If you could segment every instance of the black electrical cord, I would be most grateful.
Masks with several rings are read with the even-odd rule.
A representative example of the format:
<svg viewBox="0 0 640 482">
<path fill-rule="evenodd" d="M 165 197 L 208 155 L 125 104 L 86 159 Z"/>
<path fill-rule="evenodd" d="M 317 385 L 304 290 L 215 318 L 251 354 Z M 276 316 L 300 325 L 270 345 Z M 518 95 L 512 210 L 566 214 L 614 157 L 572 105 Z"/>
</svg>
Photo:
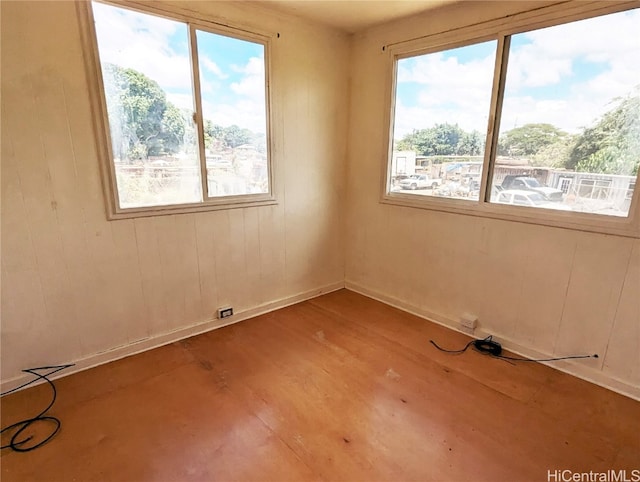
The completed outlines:
<svg viewBox="0 0 640 482">
<path fill-rule="evenodd" d="M 431 340 L 429 341 L 439 350 L 448 353 L 459 354 L 464 353 L 471 346 L 481 353 L 490 355 L 504 360 L 530 362 L 542 362 L 563 360 L 570 359 L 599 358 L 597 354 L 591 355 L 579 355 L 539 359 L 531 359 L 519 357 L 511 357 L 502 354 L 502 346 L 497 342 L 492 340 L 492 335 L 488 335 L 486 338 L 473 340 L 466 344 L 464 348 L 459 350 L 452 350 L 444 349 L 438 345 L 435 341 Z"/>
<path fill-rule="evenodd" d="M 20 452 L 27 452 L 35 449 L 43 445 L 55 436 L 60 429 L 61 423 L 59 419 L 51 416 L 45 416 L 46 412 L 54 405 L 57 397 L 57 392 L 54 384 L 48 377 L 60 371 L 72 366 L 74 364 L 65 364 L 67 365 L 48 366 L 26 369 L 22 371 L 35 376 L 36 378 L 18 387 L 0 394 L 0 397 L 10 394 L 35 383 L 40 380 L 44 380 L 52 388 L 52 399 L 48 406 L 35 417 L 26 419 L 12 424 L 0 430 L 0 434 L 11 433 L 11 431 L 15 431 L 11 436 L 9 443 L 0 447 L 0 449 L 10 448 L 15 451 Z M 43 440 L 31 446 L 25 446 L 26 443 L 33 439 L 33 435 L 29 435 L 19 441 L 18 439 L 26 429 L 37 423 L 44 421 L 53 423 L 54 427 L 53 431 Z M 45 373 L 37 373 L 40 371 L 48 371 Z"/>
<path fill-rule="evenodd" d="M 466 352 L 466 350 L 477 340 L 473 340 L 468 343 L 465 347 L 459 350 L 450 350 L 442 348 L 433 340 L 430 340 L 430 343 L 434 345 L 437 349 L 443 352 L 455 354 L 460 354 Z"/>
</svg>

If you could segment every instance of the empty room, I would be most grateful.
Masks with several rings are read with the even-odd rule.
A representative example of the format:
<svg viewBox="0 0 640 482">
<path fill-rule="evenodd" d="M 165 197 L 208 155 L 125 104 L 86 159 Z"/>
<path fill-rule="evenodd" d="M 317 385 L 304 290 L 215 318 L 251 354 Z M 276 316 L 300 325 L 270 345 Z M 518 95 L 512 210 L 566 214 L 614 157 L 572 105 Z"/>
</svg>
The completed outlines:
<svg viewBox="0 0 640 482">
<path fill-rule="evenodd" d="M 1 480 L 6 481 L 552 481 L 640 482 L 640 86 L 640 1 L 279 0 L 243 1 L 171 0 L 0 1 L 1 33 Z"/>
</svg>

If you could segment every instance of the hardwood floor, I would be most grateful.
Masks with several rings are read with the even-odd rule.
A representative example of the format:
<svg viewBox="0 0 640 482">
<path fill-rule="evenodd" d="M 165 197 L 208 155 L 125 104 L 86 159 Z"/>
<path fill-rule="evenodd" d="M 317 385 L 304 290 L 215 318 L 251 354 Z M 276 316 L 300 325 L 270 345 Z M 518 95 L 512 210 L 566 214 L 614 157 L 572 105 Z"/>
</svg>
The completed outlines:
<svg viewBox="0 0 640 482">
<path fill-rule="evenodd" d="M 50 413 L 62 420 L 62 430 L 51 442 L 28 454 L 3 450 L 1 464 L 2 481 L 83 481 L 294 480 L 547 481 L 548 470 L 595 471 L 640 469 L 640 403 L 536 363 L 510 364 L 470 350 L 462 356 L 437 352 L 428 340 L 452 347 L 463 346 L 469 338 L 349 291 L 342 290 L 291 307 L 57 380 L 58 400 Z M 40 386 L 2 398 L 2 425 L 33 415 L 49 401 L 48 387 Z"/>
</svg>

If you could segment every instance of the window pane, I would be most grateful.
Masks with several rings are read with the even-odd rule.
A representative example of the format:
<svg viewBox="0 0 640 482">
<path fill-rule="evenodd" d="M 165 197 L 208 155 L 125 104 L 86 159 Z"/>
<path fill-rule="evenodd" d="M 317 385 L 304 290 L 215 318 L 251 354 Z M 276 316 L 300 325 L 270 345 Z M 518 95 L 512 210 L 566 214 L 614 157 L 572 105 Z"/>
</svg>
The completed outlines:
<svg viewBox="0 0 640 482">
<path fill-rule="evenodd" d="M 198 202 L 202 200 L 197 141 L 193 120 L 194 102 L 187 28 L 186 24 L 93 2 L 96 31 L 105 92 L 120 207 L 125 208 Z"/>
<path fill-rule="evenodd" d="M 497 42 L 492 41 L 459 48 L 397 60 L 397 70 L 393 140 L 393 149 L 389 190 L 428 196 L 443 196 L 474 200 L 478 199 L 489 113 Z"/>
<path fill-rule="evenodd" d="M 266 96 L 264 54 L 264 45 L 201 31 L 197 31 L 198 52 L 205 137 L 208 195 L 212 197 L 261 193 L 269 193 L 266 127 Z"/>
<path fill-rule="evenodd" d="M 627 217 L 640 161 L 640 97 L 638 69 L 640 62 L 640 36 L 637 32 L 640 21 L 640 10 L 632 10 L 520 34 L 512 36 L 501 121 L 498 152 L 493 175 L 491 201 L 500 202 L 496 195 L 499 190 L 517 190 L 530 197 L 537 193 L 545 200 L 530 206 Z"/>
</svg>

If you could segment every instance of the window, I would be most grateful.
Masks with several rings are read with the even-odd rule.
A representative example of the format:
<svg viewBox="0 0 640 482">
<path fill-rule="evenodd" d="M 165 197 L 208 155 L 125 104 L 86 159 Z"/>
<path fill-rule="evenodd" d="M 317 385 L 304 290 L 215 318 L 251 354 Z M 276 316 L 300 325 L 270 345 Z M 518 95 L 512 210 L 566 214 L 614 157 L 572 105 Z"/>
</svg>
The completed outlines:
<svg viewBox="0 0 640 482">
<path fill-rule="evenodd" d="M 394 67 L 389 158 L 415 156 L 416 163 L 405 167 L 406 174 L 426 175 L 432 182 L 420 184 L 398 179 L 399 162 L 389 162 L 383 201 L 421 207 L 573 227 L 584 225 L 597 230 L 604 226 L 616 226 L 612 231 L 639 233 L 633 214 L 638 204 L 634 190 L 640 164 L 640 81 L 636 67 L 640 62 L 639 10 L 611 11 L 625 6 L 591 7 L 591 9 L 575 7 L 569 20 L 546 21 L 542 24 L 537 14 L 521 14 L 506 27 L 503 22 L 468 28 L 467 41 L 457 40 L 447 48 L 451 33 L 394 45 L 389 50 Z M 569 15 L 559 7 L 547 9 L 558 18 Z"/>
<path fill-rule="evenodd" d="M 172 18 L 91 1 L 88 13 L 98 55 L 96 59 L 103 115 L 104 155 L 107 159 L 105 170 L 110 181 L 107 186 L 111 217 L 159 214 L 245 205 L 273 203 L 267 115 L 267 75 L 266 63 L 269 41 L 268 37 L 230 29 L 179 16 Z"/>
<path fill-rule="evenodd" d="M 470 195 L 470 173 L 478 175 L 482 172 L 482 157 L 484 153 L 497 41 L 491 41 L 445 51 L 397 59 L 393 152 L 397 161 L 392 166 L 390 189 L 422 196 L 453 196 L 462 199 L 477 199 L 478 191 Z M 423 174 L 434 180 L 420 184 L 398 179 L 400 174 Z M 401 163 L 397 153 L 411 154 L 403 156 L 406 162 Z M 406 163 L 409 158 L 414 163 Z"/>
<path fill-rule="evenodd" d="M 572 182 L 572 178 L 564 177 L 560 177 L 559 180 L 559 188 L 563 193 L 564 194 L 568 194 Z"/>
<path fill-rule="evenodd" d="M 611 180 L 585 179 L 580 179 L 577 195 L 582 198 L 605 200 L 609 198 L 611 193 L 610 189 L 611 185 Z"/>
</svg>

